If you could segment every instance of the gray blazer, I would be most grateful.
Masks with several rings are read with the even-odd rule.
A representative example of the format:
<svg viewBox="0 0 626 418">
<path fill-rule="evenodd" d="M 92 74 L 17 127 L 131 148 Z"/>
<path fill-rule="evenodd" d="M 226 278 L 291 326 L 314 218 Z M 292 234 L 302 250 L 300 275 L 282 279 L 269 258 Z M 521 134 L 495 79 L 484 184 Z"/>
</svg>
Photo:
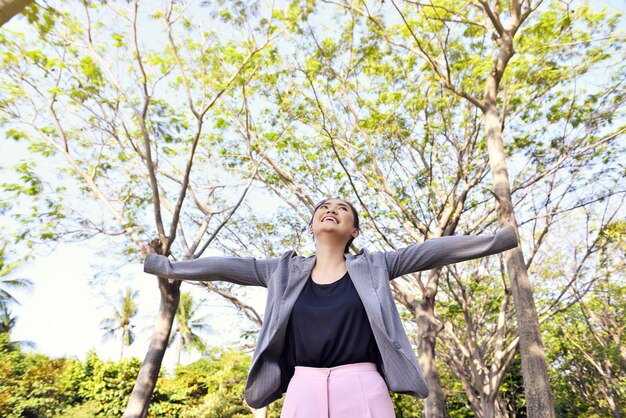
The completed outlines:
<svg viewBox="0 0 626 418">
<path fill-rule="evenodd" d="M 424 398 L 428 396 L 428 389 L 418 365 L 410 343 L 405 332 L 388 281 L 409 273 L 431 269 L 458 262 L 498 253 L 517 246 L 517 237 L 513 227 L 507 225 L 494 236 L 449 236 L 431 239 L 396 251 L 371 253 L 364 249 L 357 255 L 345 254 L 349 274 L 362 301 L 382 358 L 382 374 L 390 390 Z M 288 251 L 278 258 L 263 260 L 241 257 L 207 257 L 172 263 L 164 256 L 150 255 L 145 259 L 144 271 L 167 279 L 211 281 L 222 280 L 244 285 L 262 286 L 267 288 L 267 300 L 263 322 L 256 345 L 244 395 L 246 401 L 252 408 L 261 408 L 282 396 L 280 356 L 283 350 L 287 325 L 293 306 L 310 275 L 315 262 L 315 256 L 307 257 L 298 256 L 294 251 Z"/>
</svg>

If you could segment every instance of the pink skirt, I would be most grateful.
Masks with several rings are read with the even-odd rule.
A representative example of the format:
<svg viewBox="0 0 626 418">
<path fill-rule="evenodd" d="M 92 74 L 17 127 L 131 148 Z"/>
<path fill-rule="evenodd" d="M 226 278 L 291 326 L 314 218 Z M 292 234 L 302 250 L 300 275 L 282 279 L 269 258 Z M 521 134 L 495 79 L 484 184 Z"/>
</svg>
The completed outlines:
<svg viewBox="0 0 626 418">
<path fill-rule="evenodd" d="M 296 367 L 294 375 L 289 383 L 280 418 L 395 418 L 393 406 L 386 384 L 373 363 L 356 363 L 329 368 Z"/>
</svg>

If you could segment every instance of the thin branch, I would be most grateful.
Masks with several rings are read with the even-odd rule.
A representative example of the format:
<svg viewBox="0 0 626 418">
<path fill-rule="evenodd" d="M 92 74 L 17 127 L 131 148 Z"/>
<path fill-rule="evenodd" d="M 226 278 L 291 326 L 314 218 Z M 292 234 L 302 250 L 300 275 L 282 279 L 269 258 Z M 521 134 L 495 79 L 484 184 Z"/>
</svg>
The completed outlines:
<svg viewBox="0 0 626 418">
<path fill-rule="evenodd" d="M 479 2 L 488 17 L 494 26 L 499 36 L 503 36 L 505 30 L 502 24 L 498 15 L 494 13 L 494 12 L 491 8 L 486 0 L 479 0 Z"/>
<path fill-rule="evenodd" d="M 221 296 L 227 300 L 231 303 L 238 309 L 245 314 L 248 319 L 249 319 L 259 327 L 263 326 L 262 325 L 262 320 L 260 315 L 256 311 L 253 307 L 243 302 L 233 294 L 225 290 L 218 288 L 214 283 L 210 282 L 201 282 L 201 285 L 207 288 L 208 290 Z"/>
</svg>

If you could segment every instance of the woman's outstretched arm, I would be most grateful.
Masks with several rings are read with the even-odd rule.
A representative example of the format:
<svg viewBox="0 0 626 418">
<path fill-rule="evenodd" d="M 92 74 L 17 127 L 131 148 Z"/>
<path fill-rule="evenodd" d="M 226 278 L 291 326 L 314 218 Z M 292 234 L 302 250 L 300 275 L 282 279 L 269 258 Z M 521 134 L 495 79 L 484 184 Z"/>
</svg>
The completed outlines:
<svg viewBox="0 0 626 418">
<path fill-rule="evenodd" d="M 509 249 L 514 248 L 518 245 L 518 239 L 514 228 L 510 224 L 493 235 L 470 236 L 466 235 L 440 237 L 427 240 L 419 244 L 415 244 L 399 250 L 385 253 L 385 259 L 388 269 L 390 280 L 412 272 L 427 270 L 459 262 L 482 257 L 502 252 Z"/>
<path fill-rule="evenodd" d="M 271 274 L 278 265 L 279 259 L 257 260 L 251 257 L 234 257 L 220 256 L 204 257 L 186 261 L 172 262 L 166 257 L 152 253 L 148 254 L 144 262 L 144 272 L 169 279 L 180 280 L 215 281 L 221 280 L 239 284 L 267 287 L 267 281 Z"/>
</svg>

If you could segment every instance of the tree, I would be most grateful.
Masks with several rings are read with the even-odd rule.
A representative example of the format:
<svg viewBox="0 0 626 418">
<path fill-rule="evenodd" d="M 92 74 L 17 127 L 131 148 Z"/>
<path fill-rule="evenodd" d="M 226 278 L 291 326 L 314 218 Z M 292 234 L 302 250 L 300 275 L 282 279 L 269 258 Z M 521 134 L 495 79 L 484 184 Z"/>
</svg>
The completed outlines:
<svg viewBox="0 0 626 418">
<path fill-rule="evenodd" d="M 469 268 L 465 275 L 460 267 L 450 268 L 441 286 L 445 296 L 439 301 L 438 312 L 444 323 L 444 331 L 437 336 L 444 346 L 439 355 L 461 381 L 468 398 L 468 404 L 476 416 L 506 416 L 510 407 L 501 397 L 501 386 L 505 379 L 510 365 L 517 359 L 518 331 L 513 322 L 507 319 L 512 316 L 511 293 L 506 280 L 506 272 L 502 263 L 496 268 L 488 268 L 483 261 L 466 264 Z M 603 267 L 612 263 L 615 245 L 604 238 L 607 230 L 619 214 L 624 198 L 622 194 L 621 199 L 607 199 L 605 203 L 587 207 L 588 217 L 583 221 L 570 219 L 561 223 L 568 226 L 566 234 L 572 238 L 570 248 L 556 249 L 552 247 L 552 238 L 548 237 L 549 256 L 530 267 L 533 274 L 541 278 L 537 286 L 540 323 L 545 323 L 575 305 L 588 293 L 596 293 L 591 289 L 594 283 L 604 280 L 607 275 Z M 571 218 L 580 214 L 573 212 Z M 555 240 L 561 241 L 561 237 L 554 237 Z"/>
<path fill-rule="evenodd" d="M 490 168 L 493 176 L 494 196 L 498 203 L 498 218 L 501 225 L 513 219 L 512 189 L 507 168 L 507 160 L 502 132 L 507 120 L 509 109 L 502 104 L 509 104 L 508 97 L 502 99 L 502 95 L 501 84 L 509 86 L 505 78 L 505 73 L 514 54 L 514 38 L 522 36 L 522 28 L 544 1 L 528 2 L 509 1 L 504 7 L 499 1 L 492 7 L 487 1 L 479 1 L 473 4 L 482 15 L 473 15 L 471 10 L 457 10 L 451 2 L 441 2 L 418 8 L 417 12 L 424 12 L 430 29 L 435 21 L 439 27 L 439 36 L 425 40 L 416 35 L 418 28 L 415 19 L 407 15 L 414 6 L 409 6 L 403 9 L 392 2 L 404 25 L 404 31 L 411 44 L 399 40 L 385 28 L 383 20 L 376 18 L 366 9 L 362 11 L 381 31 L 390 43 L 407 49 L 423 60 L 433 77 L 440 85 L 478 110 L 484 117 Z M 532 416 L 554 416 L 545 358 L 539 328 L 539 322 L 527 270 L 520 247 L 507 252 L 507 265 L 518 322 L 522 367 L 525 383 L 528 412 Z M 476 39 L 484 33 L 482 29 L 488 28 L 493 33 L 494 47 L 487 49 L 489 56 L 478 58 L 480 53 L 473 57 L 475 65 L 458 57 L 459 45 L 450 36 L 453 23 L 459 21 L 464 28 L 475 25 L 467 38 Z M 586 31 L 579 31 L 572 25 L 569 14 L 565 23 L 569 27 L 568 36 L 586 43 Z M 477 68 L 484 71 L 473 74 L 481 81 L 478 86 L 465 83 L 462 76 Z M 597 61 L 608 57 L 590 47 L 590 54 Z M 605 139 L 612 137 L 622 131 L 618 129 L 605 135 Z M 461 62 L 471 64 L 469 68 L 455 66 Z M 588 68 L 587 62 L 581 62 L 581 68 Z M 603 140 L 599 139 L 593 146 L 600 146 Z M 591 124 L 587 127 L 594 133 L 595 129 Z M 550 11 L 541 17 L 553 16 Z M 607 26 L 611 31 L 615 21 Z M 588 144 L 583 142 L 582 152 Z M 482 95 L 478 87 L 483 89 Z M 553 6 L 559 7 L 557 2 Z"/>
<path fill-rule="evenodd" d="M 203 333 L 209 331 L 210 327 L 204 317 L 198 318 L 197 315 L 200 305 L 194 301 L 193 297 L 190 292 L 183 292 L 180 297 L 180 301 L 177 310 L 175 320 L 175 328 L 170 339 L 170 344 L 176 343 L 176 365 L 180 364 L 180 357 L 182 350 L 189 352 L 192 348 L 204 353 L 207 347 L 198 333 Z"/>
<path fill-rule="evenodd" d="M 112 248 L 121 248 L 126 258 L 136 257 L 138 246 L 157 235 L 150 243 L 158 253 L 182 259 L 198 257 L 209 247 L 240 205 L 251 185 L 252 172 L 226 173 L 217 169 L 211 146 L 222 139 L 214 134 L 212 125 L 220 123 L 218 107 L 221 98 L 234 84 L 246 85 L 272 56 L 265 53 L 275 35 L 270 10 L 263 16 L 239 3 L 200 13 L 192 7 L 171 1 L 156 11 L 143 10 L 136 1 L 131 3 L 107 3 L 106 9 L 95 2 L 85 2 L 83 10 L 77 10 L 73 3 L 60 5 L 58 18 L 47 34 L 35 42 L 18 33 L 0 36 L 3 60 L 0 105 L 3 111 L 0 121 L 10 137 L 31 150 L 31 160 L 18 163 L 33 179 L 48 178 L 50 183 L 39 181 L 46 193 L 6 187 L 15 197 L 35 201 L 36 212 L 29 217 L 20 212 L 13 216 L 23 221 L 24 228 L 16 234 L 23 238 L 34 237 L 46 240 L 86 238 L 98 234 L 110 236 Z M 153 336 L 128 405 L 127 416 L 145 416 L 156 381 L 178 303 L 180 283 L 158 278 L 161 302 Z M 162 28 L 159 48 L 153 45 L 154 24 Z M 52 167 L 58 168 L 58 183 L 47 173 Z M 213 20 L 203 27 L 196 19 L 208 16 Z M 71 201 L 76 194 L 90 198 Z M 103 216 L 92 210 L 94 206 L 104 211 Z M 28 222 L 39 216 L 40 223 Z M 234 297 L 240 307 L 247 305 Z M 35 165 L 34 159 L 48 164 Z"/>
<path fill-rule="evenodd" d="M 618 139 L 624 131 L 616 114 L 623 114 L 624 98 L 619 94 L 625 70 L 616 53 L 623 39 L 615 34 L 617 19 L 583 6 L 574 13 L 565 12 L 566 4 L 553 2 L 541 13 L 525 2 L 526 33 L 518 32 L 522 58 L 511 61 L 508 75 L 499 81 L 507 88 L 500 100 L 508 105 L 500 123 L 512 139 L 505 149 L 516 163 L 511 189 L 501 167 L 490 167 L 487 154 L 494 140 L 493 119 L 484 132 L 486 85 L 492 95 L 495 79 L 488 77 L 500 44 L 493 46 L 490 36 L 491 21 L 485 2 L 465 4 L 444 2 L 407 4 L 401 8 L 394 3 L 340 2 L 338 7 L 293 1 L 285 16 L 285 24 L 290 31 L 286 41 L 298 46 L 288 50 L 282 61 L 285 69 L 259 78 L 259 82 L 240 90 L 235 103 L 245 102 L 244 112 L 233 104 L 223 135 L 241 136 L 224 143 L 224 153 L 233 164 L 259 164 L 258 177 L 290 206 L 303 223 L 316 199 L 334 194 L 355 196 L 365 213 L 366 243 L 377 248 L 395 248 L 427 238 L 457 233 L 485 233 L 497 222 L 508 221 L 512 208 L 519 208 L 520 236 L 531 240 L 527 269 L 538 258 L 557 225 L 573 210 L 591 207 L 596 201 L 623 194 L 618 156 L 622 149 Z M 432 393 L 425 403 L 425 416 L 445 415 L 445 400 L 437 372 L 436 339 L 445 326 L 434 311 L 444 269 L 392 282 L 398 301 L 412 313 L 417 327 L 416 340 L 420 363 Z M 529 414 L 551 411 L 544 360 L 538 355 L 538 366 L 544 373 L 528 373 L 528 348 L 538 342 L 538 323 L 531 314 L 521 317 L 521 327 L 508 329 L 525 336 L 522 361 L 530 392 Z M 514 305 L 502 298 L 505 322 L 511 321 L 511 308 L 536 310 L 528 286 L 523 295 L 514 288 Z M 607 82 L 587 91 L 579 88 L 610 62 L 616 69 Z M 554 295 L 557 306 L 572 287 L 566 283 L 560 291 L 545 296 L 548 308 Z M 496 195 L 484 181 L 490 171 L 497 174 Z M 598 49 L 589 37 L 589 32 L 608 45 Z M 487 339 L 487 350 L 507 340 Z M 508 360 L 517 346 L 502 345 Z M 328 16 L 341 30 L 327 31 Z M 516 198 L 506 204 L 507 186 Z M 508 366 L 506 361 L 494 367 L 503 373 Z M 258 95 L 268 104 L 257 110 Z M 272 153 L 263 153 L 269 143 L 276 144 Z M 468 348 L 477 340 L 462 340 Z M 526 340 L 530 326 L 534 340 Z M 505 284 L 506 292 L 515 285 Z"/>
<path fill-rule="evenodd" d="M 103 339 L 112 339 L 116 334 L 120 334 L 121 339 L 120 362 L 123 358 L 124 348 L 130 346 L 134 341 L 136 336 L 133 330 L 135 326 L 132 322 L 138 311 L 136 300 L 139 292 L 127 287 L 124 293 L 119 299 L 117 304 L 113 306 L 114 312 L 113 316 L 102 320 L 100 326 L 105 333 Z"/>
<path fill-rule="evenodd" d="M 603 246 L 599 252 L 604 259 L 593 268 L 597 271 L 598 278 L 592 281 L 586 280 L 575 283 L 575 292 L 578 296 L 577 302 L 560 314 L 550 326 L 550 357 L 554 368 L 553 379 L 557 388 L 557 411 L 562 415 L 608 416 L 621 417 L 626 411 L 624 407 L 626 400 L 626 346 L 622 338 L 626 330 L 626 299 L 623 256 L 626 237 L 623 233 L 624 220 L 620 219 L 605 226 L 599 233 Z"/>
<path fill-rule="evenodd" d="M 626 375 L 626 368 L 622 354 L 624 347 L 620 337 L 625 327 L 619 316 L 624 307 L 623 302 L 623 284 L 616 285 L 605 282 L 600 285 L 610 292 L 605 294 L 604 298 L 592 295 L 566 311 L 553 323 L 550 335 L 551 349 L 550 356 L 554 365 L 554 374 L 557 410 L 562 415 L 608 416 L 621 417 L 626 412 L 623 407 L 626 396 L 626 388 L 623 383 Z"/>
<path fill-rule="evenodd" d="M 6 257 L 6 244 L 3 244 L 0 248 L 0 313 L 8 314 L 8 309 L 11 304 L 20 304 L 10 290 L 16 289 L 27 290 L 33 287 L 33 283 L 29 279 L 23 278 L 17 278 L 11 277 L 8 275 L 21 264 L 19 261 L 7 262 Z"/>
</svg>

